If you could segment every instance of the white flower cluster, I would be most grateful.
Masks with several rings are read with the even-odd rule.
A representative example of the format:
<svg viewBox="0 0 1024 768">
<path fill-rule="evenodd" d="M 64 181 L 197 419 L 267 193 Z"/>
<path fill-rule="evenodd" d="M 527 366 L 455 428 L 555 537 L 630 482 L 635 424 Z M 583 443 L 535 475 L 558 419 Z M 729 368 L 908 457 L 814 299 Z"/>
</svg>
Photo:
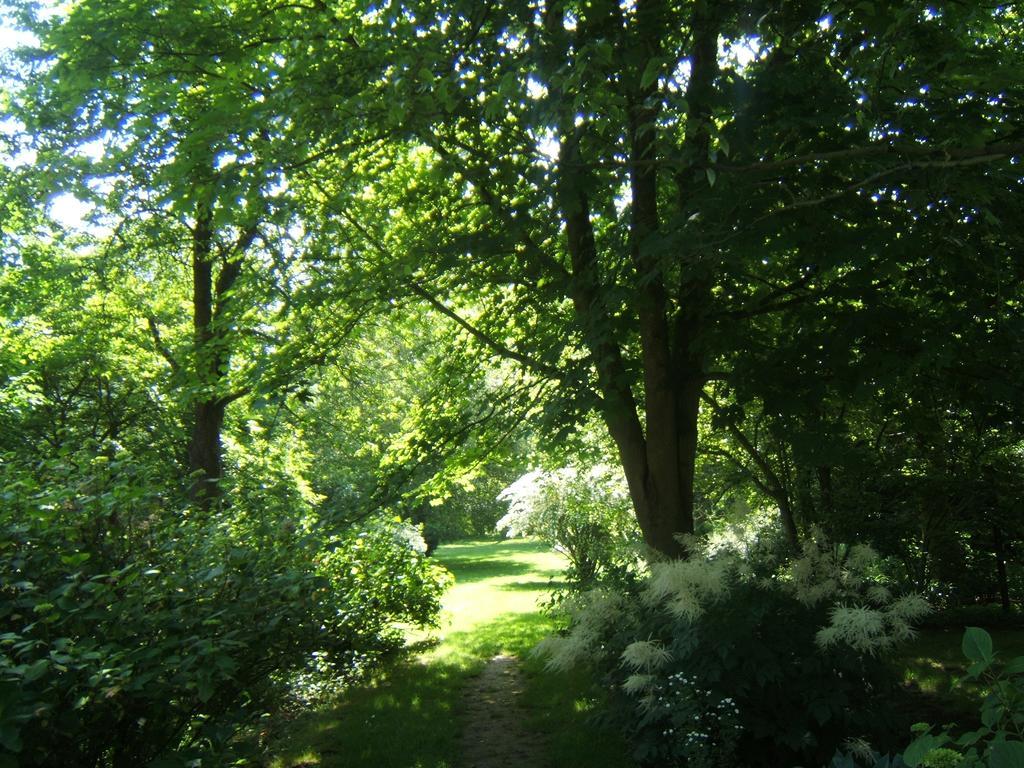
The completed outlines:
<svg viewBox="0 0 1024 768">
<path fill-rule="evenodd" d="M 508 512 L 496 523 L 496 530 L 506 532 L 507 537 L 512 538 L 533 534 L 544 535 L 562 518 L 574 508 L 581 509 L 589 505 L 612 510 L 626 510 L 629 505 L 628 490 L 621 472 L 610 466 L 601 464 L 585 469 L 566 467 L 550 470 L 533 470 L 521 476 L 498 495 L 497 500 L 508 503 Z"/>
<path fill-rule="evenodd" d="M 862 544 L 850 546 L 830 544 L 819 530 L 815 529 L 803 544 L 801 557 L 793 562 L 784 574 L 784 581 L 790 584 L 795 596 L 806 605 L 813 606 L 830 599 L 846 599 L 863 596 L 865 591 L 873 591 L 876 599 L 881 602 L 889 600 L 888 589 L 871 579 L 869 572 L 878 566 L 880 558 L 870 546 Z"/>
<path fill-rule="evenodd" d="M 895 598 L 892 593 L 872 572 L 877 571 L 881 559 L 873 549 L 865 545 L 846 546 L 829 544 L 819 530 L 815 532 L 804 544 L 802 557 L 794 562 L 784 575 L 795 596 L 806 605 L 816 605 L 826 600 L 837 601 L 830 613 L 830 623 L 816 634 L 816 641 L 823 648 L 843 643 L 862 653 L 875 654 L 913 636 L 912 624 L 932 610 L 923 596 L 910 594 Z"/>
<path fill-rule="evenodd" d="M 842 642 L 859 652 L 874 655 L 914 636 L 914 631 L 911 624 L 931 612 L 931 607 L 921 595 L 911 594 L 901 597 L 885 606 L 875 608 L 862 605 L 836 605 L 830 613 L 830 624 L 817 633 L 816 642 L 825 648 Z"/>
<path fill-rule="evenodd" d="M 542 640 L 534 650 L 535 654 L 547 657 L 546 667 L 553 671 L 564 671 L 577 666 L 584 661 L 598 660 L 604 655 L 601 639 L 610 627 L 631 623 L 632 618 L 627 609 L 626 601 L 623 595 L 606 589 L 595 589 L 583 593 L 566 604 L 571 620 L 570 632 L 563 636 L 550 636 Z"/>
<path fill-rule="evenodd" d="M 667 719 L 682 709 L 690 709 L 694 714 L 684 722 L 669 720 L 670 724 L 663 729 L 661 735 L 667 738 L 682 738 L 684 746 L 716 746 L 724 734 L 730 730 L 734 733 L 743 730 L 739 720 L 740 711 L 732 697 L 723 698 L 715 702 L 711 689 L 699 687 L 697 678 L 685 675 L 682 671 L 666 677 L 662 695 L 649 694 L 649 700 L 640 702 L 647 711 L 660 710 Z"/>
<path fill-rule="evenodd" d="M 725 596 L 729 587 L 729 577 L 736 565 L 735 557 L 722 556 L 711 559 L 696 558 L 655 564 L 651 566 L 651 574 L 643 599 L 649 604 L 664 602 L 668 611 L 677 617 L 692 621 L 699 617 L 707 605 Z"/>
<path fill-rule="evenodd" d="M 648 640 L 634 641 L 626 647 L 621 655 L 623 664 L 631 667 L 635 670 L 641 670 L 647 673 L 658 670 L 673 658 L 671 654 L 659 644 Z"/>
</svg>

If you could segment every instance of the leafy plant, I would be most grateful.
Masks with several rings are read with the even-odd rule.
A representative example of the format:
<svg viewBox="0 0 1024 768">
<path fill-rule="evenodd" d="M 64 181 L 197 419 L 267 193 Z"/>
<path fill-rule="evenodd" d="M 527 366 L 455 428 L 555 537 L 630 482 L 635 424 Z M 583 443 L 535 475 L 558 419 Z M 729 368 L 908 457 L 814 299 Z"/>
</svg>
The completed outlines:
<svg viewBox="0 0 1024 768">
<path fill-rule="evenodd" d="M 587 664 L 615 694 L 609 716 L 627 732 L 639 761 L 659 765 L 766 766 L 824 764 L 850 733 L 885 733 L 892 726 L 885 705 L 894 698 L 897 681 L 877 652 L 906 631 L 904 624 L 920 614 L 921 606 L 898 618 L 907 600 L 883 593 L 867 571 L 874 559 L 861 549 L 859 558 L 836 560 L 815 555 L 765 577 L 748 561 L 726 551 L 709 557 L 691 542 L 696 554 L 692 560 L 652 564 L 649 574 L 631 591 L 618 587 L 591 591 L 569 605 L 571 623 L 565 635 L 548 639 L 541 647 L 553 669 Z M 830 589 L 809 589 L 808 581 L 792 576 L 811 570 L 833 582 Z M 856 612 L 855 627 L 835 618 Z M 893 619 L 876 621 L 874 612 Z"/>
<path fill-rule="evenodd" d="M 445 582 L 442 571 L 404 543 L 401 523 L 387 519 L 370 521 L 329 538 L 314 534 L 301 508 L 291 507 L 291 518 L 270 526 L 259 512 L 242 503 L 212 512 L 157 506 L 160 499 L 137 489 L 127 468 L 109 475 L 109 462 L 100 462 L 100 477 L 80 477 L 79 486 L 58 486 L 55 470 L 41 483 L 14 461 L 1 467 L 6 488 L 19 491 L 5 494 L 0 519 L 0 764 L 30 766 L 183 765 L 196 759 L 227 759 L 235 733 L 286 693 L 294 675 L 318 671 L 351 676 L 402 642 L 396 623 L 429 624 L 436 616 Z"/>
<path fill-rule="evenodd" d="M 551 471 L 534 470 L 522 476 L 502 491 L 498 498 L 508 503 L 508 511 L 497 523 L 498 530 L 506 531 L 508 536 L 537 535 L 564 554 L 570 562 L 569 576 L 578 584 L 589 585 L 606 572 L 624 567 L 635 557 L 636 530 L 629 511 L 629 500 L 623 477 L 607 466 L 597 466 L 588 470 L 566 467 Z"/>
<path fill-rule="evenodd" d="M 1024 765 L 1024 656 L 1014 658 L 1003 665 L 998 663 L 991 636 L 984 629 L 969 626 L 964 633 L 962 644 L 963 655 L 971 662 L 967 672 L 967 678 L 984 681 L 988 690 L 980 710 L 981 727 L 954 737 L 947 726 L 933 733 L 933 727 L 923 726 L 921 732 L 903 753 L 903 759 L 910 768 L 935 768 L 949 766 L 961 768 L 1019 768 Z"/>
</svg>

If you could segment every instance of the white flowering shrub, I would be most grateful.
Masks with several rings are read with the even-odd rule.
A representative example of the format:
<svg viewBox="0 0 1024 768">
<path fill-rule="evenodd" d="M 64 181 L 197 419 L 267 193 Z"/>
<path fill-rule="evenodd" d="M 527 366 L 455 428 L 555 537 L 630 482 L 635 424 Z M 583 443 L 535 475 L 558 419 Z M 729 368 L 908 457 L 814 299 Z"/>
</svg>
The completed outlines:
<svg viewBox="0 0 1024 768">
<path fill-rule="evenodd" d="M 797 561 L 769 573 L 731 549 L 700 550 L 690 560 L 655 563 L 634 586 L 589 592 L 571 605 L 569 631 L 541 647 L 553 669 L 589 663 L 611 692 L 612 713 L 630 736 L 639 762 L 652 765 L 745 766 L 824 765 L 847 736 L 877 733 L 887 725 L 884 706 L 898 683 L 877 654 L 906 636 L 928 606 L 919 596 L 893 596 L 874 571 L 878 558 L 867 548 L 836 550 L 818 542 Z"/>
<path fill-rule="evenodd" d="M 600 640 L 617 629 L 633 626 L 634 618 L 628 604 L 628 596 L 608 588 L 599 588 L 569 595 L 561 605 L 561 610 L 568 615 L 573 631 L 564 635 L 553 635 L 542 640 L 535 649 L 535 653 L 546 658 L 548 668 L 557 671 L 563 671 L 589 663 L 606 661 L 607 651 Z"/>
<path fill-rule="evenodd" d="M 602 465 L 584 470 L 570 467 L 549 471 L 536 470 L 523 475 L 499 494 L 498 499 L 508 504 L 508 511 L 495 526 L 510 537 L 536 535 L 564 554 L 570 562 L 570 576 L 582 585 L 590 584 L 610 570 L 627 568 L 637 560 L 635 543 L 639 538 L 625 482 L 620 471 L 609 466 Z"/>
<path fill-rule="evenodd" d="M 790 564 L 783 572 L 783 583 L 788 585 L 794 596 L 805 605 L 814 606 L 825 604 L 829 605 L 829 622 L 816 633 L 817 641 L 821 647 L 846 646 L 860 653 L 875 655 L 913 637 L 915 624 L 931 612 L 931 606 L 920 594 L 911 594 L 895 597 L 886 584 L 878 554 L 868 545 L 843 546 L 830 544 L 820 532 L 816 531 L 804 542 L 802 556 Z"/>
</svg>

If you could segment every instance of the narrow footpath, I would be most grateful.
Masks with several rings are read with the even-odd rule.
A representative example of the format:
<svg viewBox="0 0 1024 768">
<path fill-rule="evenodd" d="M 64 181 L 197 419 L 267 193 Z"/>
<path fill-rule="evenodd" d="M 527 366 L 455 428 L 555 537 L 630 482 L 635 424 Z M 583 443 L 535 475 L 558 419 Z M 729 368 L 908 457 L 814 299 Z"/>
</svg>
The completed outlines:
<svg viewBox="0 0 1024 768">
<path fill-rule="evenodd" d="M 473 679 L 464 691 L 460 764 L 461 768 L 543 768 L 545 753 L 542 739 L 525 727 L 526 715 L 522 702 L 524 682 L 517 658 L 500 653 L 491 659 L 480 675 Z"/>
<path fill-rule="evenodd" d="M 337 705 L 301 714 L 269 748 L 269 756 L 258 768 L 571 768 L 630 768 L 619 743 L 589 724 L 580 681 L 568 685 L 565 679 L 548 676 L 533 662 L 525 662 L 530 649 L 554 627 L 540 607 L 564 569 L 564 560 L 536 541 L 461 542 L 440 547 L 434 557 L 452 572 L 456 581 L 445 596 L 439 629 L 413 640 L 422 649 L 395 664 L 372 683 L 349 690 Z"/>
</svg>

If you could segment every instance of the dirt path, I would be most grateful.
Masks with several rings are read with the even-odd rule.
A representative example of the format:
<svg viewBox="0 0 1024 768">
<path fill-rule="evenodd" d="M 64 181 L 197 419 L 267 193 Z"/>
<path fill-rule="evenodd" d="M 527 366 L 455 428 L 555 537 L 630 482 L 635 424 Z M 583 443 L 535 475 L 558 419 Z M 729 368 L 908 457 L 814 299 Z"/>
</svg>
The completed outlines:
<svg viewBox="0 0 1024 768">
<path fill-rule="evenodd" d="M 501 654 L 492 658 L 479 676 L 473 679 L 464 691 L 463 733 L 461 744 L 462 759 L 459 768 L 541 768 L 545 765 L 543 745 L 539 743 L 537 737 L 526 730 L 524 724 L 526 715 L 521 700 L 524 684 L 517 660 L 513 657 Z"/>
</svg>

